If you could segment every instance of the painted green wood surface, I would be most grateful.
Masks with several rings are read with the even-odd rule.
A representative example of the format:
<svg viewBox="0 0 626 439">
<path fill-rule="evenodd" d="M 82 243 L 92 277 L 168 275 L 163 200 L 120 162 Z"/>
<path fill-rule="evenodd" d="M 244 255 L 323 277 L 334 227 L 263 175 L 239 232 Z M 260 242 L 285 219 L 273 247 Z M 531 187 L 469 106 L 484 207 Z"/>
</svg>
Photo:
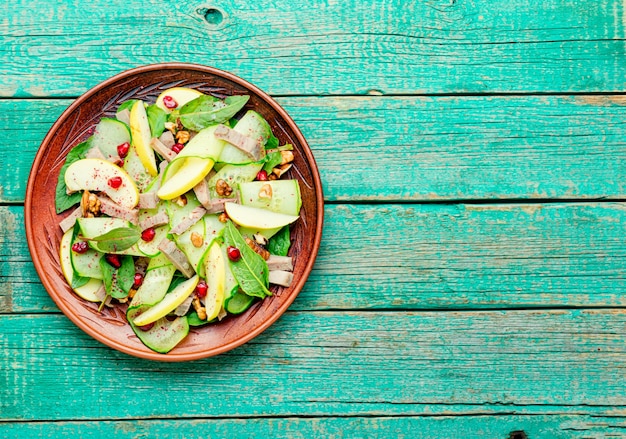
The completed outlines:
<svg viewBox="0 0 626 439">
<path fill-rule="evenodd" d="M 626 203 L 558 204 L 540 205 L 334 205 L 326 207 L 324 237 L 316 265 L 303 291 L 291 308 L 300 310 L 363 309 L 508 308 L 566 306 L 587 307 L 626 306 Z M 56 309 L 39 282 L 31 262 L 22 228 L 23 217 L 21 207 L 0 208 L 0 219 L 6 226 L 0 230 L 0 253 L 8 263 L 0 265 L 0 312 L 39 312 Z"/>
<path fill-rule="evenodd" d="M 623 368 L 626 361 L 626 310 L 539 310 L 535 311 L 453 312 L 287 312 L 261 336 L 225 355 L 181 365 L 140 360 L 112 350 L 87 336 L 62 315 L 0 315 L 0 378 L 0 411 L 4 420 L 77 420 L 163 418 L 302 416 L 358 416 L 494 414 L 588 414 L 625 417 L 626 413 L 626 387 Z"/>
<path fill-rule="evenodd" d="M 36 9 L 26 0 L 2 3 L 0 26 L 0 64 L 5 72 L 0 78 L 0 96 L 75 96 L 118 71 L 144 64 L 167 61 L 197 62 L 228 70 L 251 81 L 274 95 L 364 94 L 376 90 L 389 94 L 436 93 L 547 92 L 621 92 L 626 90 L 624 57 L 625 7 L 622 0 L 516 0 L 505 2 L 482 0 L 378 0 L 371 2 L 314 1 L 305 3 L 283 0 L 268 2 L 230 1 L 92 1 L 87 8 L 77 1 L 38 0 Z M 208 7 L 222 11 L 204 19 Z"/>
<path fill-rule="evenodd" d="M 155 421 L 151 420 L 100 422 L 49 422 L 0 424 L 0 436 L 17 438 L 21 437 L 46 439 L 50 437 L 114 437 L 118 439 L 138 439 L 158 437 L 183 437 L 187 439 L 205 439 L 210 437 L 239 439 L 248 438 L 264 438 L 309 439 L 313 438 L 336 439 L 358 439 L 376 437 L 400 439 L 444 439 L 469 437 L 476 438 L 509 439 L 513 435 L 523 432 L 531 439 L 569 439 L 614 438 L 623 437 L 626 421 L 623 417 L 611 417 L 556 415 L 521 416 L 517 415 L 498 415 L 494 416 L 383 417 L 287 418 L 209 419 L 199 420 L 173 420 Z"/>
<path fill-rule="evenodd" d="M 543 97 L 438 97 L 434 98 L 392 97 L 280 98 L 280 102 L 298 123 L 313 149 L 321 174 L 327 201 L 397 201 L 487 199 L 597 199 L 626 197 L 626 98 L 622 96 Z M 70 100 L 0 100 L 0 140 L 16 148 L 0 148 L 0 201 L 16 202 L 23 201 L 28 176 L 34 156 L 43 138 L 62 111 L 70 104 Z M 24 120 L 28 120 L 28 130 L 24 129 Z"/>
</svg>

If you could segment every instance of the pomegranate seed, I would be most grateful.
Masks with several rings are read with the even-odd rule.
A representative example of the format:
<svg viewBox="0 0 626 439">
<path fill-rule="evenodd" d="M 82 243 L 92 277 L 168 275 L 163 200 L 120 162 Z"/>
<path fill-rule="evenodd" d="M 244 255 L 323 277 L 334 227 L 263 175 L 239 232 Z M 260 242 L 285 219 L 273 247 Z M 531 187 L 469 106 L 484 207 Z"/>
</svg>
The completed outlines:
<svg viewBox="0 0 626 439">
<path fill-rule="evenodd" d="M 134 279 L 133 288 L 135 289 L 139 288 L 142 284 L 144 279 L 144 277 L 141 273 L 137 273 L 134 275 Z"/>
<path fill-rule="evenodd" d="M 268 175 L 267 171 L 263 170 L 261 170 L 257 173 L 256 180 L 261 181 L 268 181 Z"/>
<path fill-rule="evenodd" d="M 117 176 L 110 178 L 107 182 L 109 186 L 114 189 L 118 189 L 122 184 L 122 178 L 118 176 Z"/>
<path fill-rule="evenodd" d="M 208 287 L 208 286 L 204 280 L 200 280 L 196 287 L 195 292 L 196 296 L 199 298 L 203 298 L 207 295 Z"/>
<path fill-rule="evenodd" d="M 77 241 L 79 242 L 74 243 L 71 248 L 76 253 L 81 254 L 85 253 L 88 249 L 88 243 L 85 241 Z"/>
<path fill-rule="evenodd" d="M 115 268 L 119 268 L 121 266 L 121 262 L 118 254 L 105 254 L 105 259 L 109 264 Z"/>
<path fill-rule="evenodd" d="M 183 149 L 185 145 L 180 143 L 175 143 L 172 147 L 172 151 L 176 153 L 177 155 Z"/>
<path fill-rule="evenodd" d="M 164 106 L 169 109 L 173 109 L 177 107 L 179 105 L 178 104 L 171 96 L 167 95 L 165 97 L 164 95 L 163 102 Z"/>
<path fill-rule="evenodd" d="M 118 159 L 116 162 L 116 163 L 119 167 L 123 167 L 125 162 L 123 159 Z"/>
<path fill-rule="evenodd" d="M 136 327 L 142 331 L 148 331 L 153 328 L 156 322 L 154 322 L 141 326 Z"/>
<path fill-rule="evenodd" d="M 141 239 L 146 242 L 150 242 L 151 241 L 155 238 L 156 233 L 155 228 L 151 227 L 146 229 L 141 233 Z"/>
<path fill-rule="evenodd" d="M 238 261 L 241 257 L 241 253 L 239 249 L 235 247 L 231 246 L 230 245 L 227 249 L 227 254 L 230 260 L 234 262 Z"/>
<path fill-rule="evenodd" d="M 130 146 L 129 142 L 125 142 L 117 146 L 117 151 L 120 158 L 125 158 L 127 155 L 129 151 Z"/>
</svg>

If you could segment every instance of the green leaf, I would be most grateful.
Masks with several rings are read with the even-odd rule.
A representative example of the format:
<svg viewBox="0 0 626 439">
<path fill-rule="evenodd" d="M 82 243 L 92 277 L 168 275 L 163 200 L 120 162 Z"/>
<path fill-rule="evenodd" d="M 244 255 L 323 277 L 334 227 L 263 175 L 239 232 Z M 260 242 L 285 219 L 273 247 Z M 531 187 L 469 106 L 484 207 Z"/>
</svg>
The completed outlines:
<svg viewBox="0 0 626 439">
<path fill-rule="evenodd" d="M 136 101 L 135 99 L 131 99 L 122 103 L 117 109 L 116 113 L 118 113 L 126 109 L 127 109 L 130 111 L 133 105 L 134 105 Z"/>
<path fill-rule="evenodd" d="M 265 148 L 268 149 L 274 149 L 279 147 L 279 141 L 277 137 L 272 133 L 271 133 L 265 145 Z"/>
<path fill-rule="evenodd" d="M 239 249 L 241 256 L 238 262 L 229 261 L 232 272 L 239 284 L 241 289 L 248 295 L 263 298 L 272 294 L 268 289 L 269 283 L 268 277 L 269 273 L 266 261 L 248 246 L 243 238 L 231 221 L 228 221 L 223 234 L 226 245 L 235 247 Z"/>
<path fill-rule="evenodd" d="M 102 271 L 104 284 L 106 293 L 114 298 L 120 299 L 128 296 L 128 294 L 134 282 L 134 278 L 135 270 L 133 256 L 125 255 L 119 255 L 121 264 L 117 270 L 107 262 L 105 257 L 100 259 L 100 267 Z"/>
<path fill-rule="evenodd" d="M 162 134 L 165 129 L 165 125 L 164 125 L 168 118 L 168 114 L 158 106 L 154 104 L 148 106 L 146 110 L 147 115 L 152 137 L 158 137 Z"/>
<path fill-rule="evenodd" d="M 242 109 L 249 99 L 248 95 L 236 96 L 229 96 L 224 101 L 209 95 L 202 95 L 186 104 L 180 108 L 180 120 L 183 126 L 194 131 L 199 131 L 209 126 L 226 122 L 240 110 Z"/>
<path fill-rule="evenodd" d="M 201 320 L 198 316 L 197 311 L 193 311 L 187 315 L 188 322 L 189 326 L 197 327 L 207 325 L 205 324 L 211 323 L 206 320 Z"/>
<path fill-rule="evenodd" d="M 272 171 L 272 170 L 282 162 L 282 156 L 280 152 L 281 151 L 275 151 L 271 153 L 270 153 L 265 156 L 265 162 L 263 166 L 263 170 L 265 170 L 269 175 Z"/>
<path fill-rule="evenodd" d="M 89 239 L 89 241 L 93 241 L 98 243 L 98 250 L 105 252 L 117 252 L 125 250 L 129 248 L 137 242 L 141 236 L 141 234 L 136 228 L 126 227 L 120 227 L 111 230 L 104 234 Z"/>
<path fill-rule="evenodd" d="M 68 167 L 75 161 L 85 158 L 86 154 L 92 146 L 89 138 L 88 140 L 77 145 L 69 151 L 65 162 L 60 171 L 57 183 L 55 195 L 55 208 L 57 214 L 61 213 L 80 202 L 82 194 L 77 192 L 69 195 L 67 193 L 67 187 L 65 183 L 65 174 Z"/>
<path fill-rule="evenodd" d="M 267 250 L 272 254 L 279 256 L 287 256 L 289 249 L 291 245 L 290 234 L 290 230 L 288 225 L 285 226 L 269 239 L 267 246 Z"/>
<path fill-rule="evenodd" d="M 75 289 L 83 286 L 88 282 L 89 282 L 91 278 L 87 277 L 85 277 L 74 274 L 72 278 L 71 288 Z"/>
</svg>

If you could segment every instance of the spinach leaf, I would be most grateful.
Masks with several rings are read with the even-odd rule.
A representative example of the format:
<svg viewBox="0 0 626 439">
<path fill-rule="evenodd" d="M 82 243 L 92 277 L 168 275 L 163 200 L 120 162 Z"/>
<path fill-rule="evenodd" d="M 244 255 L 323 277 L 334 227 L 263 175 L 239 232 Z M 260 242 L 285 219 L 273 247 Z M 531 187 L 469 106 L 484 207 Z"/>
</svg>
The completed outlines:
<svg viewBox="0 0 626 439">
<path fill-rule="evenodd" d="M 203 95 L 189 102 L 180 108 L 180 120 L 183 126 L 194 131 L 198 131 L 209 126 L 226 122 L 240 110 L 242 109 L 249 99 L 248 95 L 234 96 L 229 96 L 224 101 L 209 95 Z"/>
<path fill-rule="evenodd" d="M 100 258 L 100 267 L 103 274 L 103 278 L 106 294 L 110 295 L 114 298 L 122 298 L 127 297 L 130 290 L 134 282 L 134 277 L 135 271 L 134 262 L 132 256 L 126 255 L 120 255 L 121 266 L 117 269 L 116 269 L 107 262 L 105 257 Z"/>
<path fill-rule="evenodd" d="M 231 221 L 228 221 L 223 234 L 226 245 L 235 247 L 239 249 L 241 257 L 237 262 L 229 261 L 231 269 L 242 290 L 248 295 L 263 298 L 272 294 L 268 289 L 269 283 L 269 272 L 266 261 L 248 246 L 243 238 Z"/>
<path fill-rule="evenodd" d="M 79 203 L 83 194 L 78 192 L 68 195 L 67 192 L 67 187 L 65 183 L 65 174 L 68 167 L 75 161 L 85 158 L 86 154 L 91 147 L 90 137 L 88 140 L 77 145 L 69 151 L 65 162 L 60 171 L 56 187 L 55 202 L 56 213 L 59 214 Z"/>
<path fill-rule="evenodd" d="M 77 288 L 82 286 L 89 282 L 90 278 L 81 276 L 74 270 L 73 263 L 72 266 L 72 272 L 73 270 L 71 286 L 73 288 Z M 72 236 L 71 243 L 75 243 L 79 234 L 79 228 L 76 224 L 72 230 Z M 74 250 L 69 250 L 72 251 Z"/>
<path fill-rule="evenodd" d="M 162 134 L 165 129 L 165 125 L 164 125 L 168 118 L 168 114 L 158 106 L 154 104 L 148 106 L 146 110 L 147 115 L 152 137 L 158 137 Z"/>
<path fill-rule="evenodd" d="M 270 153 L 265 156 L 265 162 L 263 166 L 263 170 L 265 170 L 269 175 L 272 171 L 272 170 L 282 162 L 282 156 L 280 151 L 275 151 Z"/>
<path fill-rule="evenodd" d="M 126 109 L 130 111 L 133 105 L 134 105 L 136 101 L 135 99 L 131 99 L 122 103 L 117 109 L 116 113 L 118 113 Z"/>
<path fill-rule="evenodd" d="M 270 136 L 267 141 L 265 145 L 265 148 L 268 149 L 273 149 L 278 148 L 279 144 L 279 141 L 277 137 L 272 133 L 270 133 Z"/>
<path fill-rule="evenodd" d="M 125 250 L 129 248 L 137 242 L 141 236 L 141 234 L 136 228 L 126 227 L 118 227 L 106 233 L 89 239 L 89 241 L 94 241 L 98 243 L 98 249 L 103 252 L 117 252 Z"/>
<path fill-rule="evenodd" d="M 290 230 L 288 225 L 285 226 L 269 239 L 267 246 L 267 250 L 272 254 L 280 256 L 287 256 L 289 249 L 291 245 L 290 236 Z"/>
</svg>

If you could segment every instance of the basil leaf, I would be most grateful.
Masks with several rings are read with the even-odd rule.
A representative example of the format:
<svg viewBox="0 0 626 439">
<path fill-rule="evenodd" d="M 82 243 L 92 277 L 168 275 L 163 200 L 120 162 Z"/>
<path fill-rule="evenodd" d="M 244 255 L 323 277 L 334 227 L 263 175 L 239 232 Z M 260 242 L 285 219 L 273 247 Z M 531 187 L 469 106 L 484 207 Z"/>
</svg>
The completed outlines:
<svg viewBox="0 0 626 439">
<path fill-rule="evenodd" d="M 223 234 L 226 245 L 236 247 L 240 250 L 241 258 L 237 261 L 228 261 L 234 276 L 238 282 L 241 289 L 248 295 L 263 298 L 272 294 L 268 289 L 269 283 L 268 277 L 269 273 L 266 261 L 248 246 L 243 238 L 231 221 L 228 221 Z"/>
<path fill-rule="evenodd" d="M 282 156 L 280 152 L 281 151 L 275 151 L 271 153 L 270 153 L 265 156 L 265 163 L 263 166 L 263 170 L 265 170 L 269 175 L 272 171 L 272 170 L 282 162 Z"/>
<path fill-rule="evenodd" d="M 272 254 L 280 256 L 287 256 L 289 249 L 291 245 L 290 234 L 290 230 L 288 225 L 281 229 L 273 236 L 269 240 L 267 246 L 267 250 Z"/>
<path fill-rule="evenodd" d="M 135 271 L 134 262 L 132 256 L 126 255 L 119 255 L 121 264 L 120 268 L 116 269 L 107 262 L 105 257 L 100 259 L 100 267 L 102 271 L 106 294 L 118 299 L 127 297 L 130 290 L 134 282 L 134 277 Z"/>
<path fill-rule="evenodd" d="M 60 171 L 57 183 L 55 195 L 55 205 L 56 213 L 59 214 L 79 203 L 83 194 L 78 192 L 68 195 L 67 192 L 67 187 L 65 183 L 65 174 L 67 169 L 72 163 L 85 157 L 91 146 L 91 138 L 84 142 L 80 143 L 70 150 L 66 158 L 66 160 Z"/>
<path fill-rule="evenodd" d="M 165 129 L 165 122 L 167 121 L 168 115 L 164 110 L 157 106 L 158 105 L 153 104 L 148 106 L 146 110 L 147 115 L 152 137 L 158 137 L 162 134 Z"/>
<path fill-rule="evenodd" d="M 91 278 L 78 275 L 74 274 L 72 278 L 71 288 L 73 289 L 78 288 L 83 286 L 88 282 L 89 282 Z"/>
<path fill-rule="evenodd" d="M 130 110 L 137 100 L 133 99 L 131 99 L 124 102 L 117 108 L 116 113 L 118 113 L 126 109 Z"/>
<path fill-rule="evenodd" d="M 117 252 L 125 250 L 129 248 L 137 242 L 141 236 L 141 234 L 136 228 L 126 227 L 120 227 L 111 230 L 104 234 L 89 239 L 90 241 L 94 241 L 98 243 L 98 249 L 103 252 Z"/>
<path fill-rule="evenodd" d="M 229 96 L 224 101 L 209 95 L 203 95 L 185 104 L 180 110 L 180 120 L 183 126 L 194 131 L 198 131 L 209 126 L 226 122 L 240 110 L 242 109 L 249 99 L 248 95 L 234 96 Z"/>
<path fill-rule="evenodd" d="M 279 147 L 279 141 L 277 137 L 272 133 L 270 133 L 270 136 L 267 141 L 265 145 L 265 148 L 268 149 L 274 149 Z"/>
</svg>

